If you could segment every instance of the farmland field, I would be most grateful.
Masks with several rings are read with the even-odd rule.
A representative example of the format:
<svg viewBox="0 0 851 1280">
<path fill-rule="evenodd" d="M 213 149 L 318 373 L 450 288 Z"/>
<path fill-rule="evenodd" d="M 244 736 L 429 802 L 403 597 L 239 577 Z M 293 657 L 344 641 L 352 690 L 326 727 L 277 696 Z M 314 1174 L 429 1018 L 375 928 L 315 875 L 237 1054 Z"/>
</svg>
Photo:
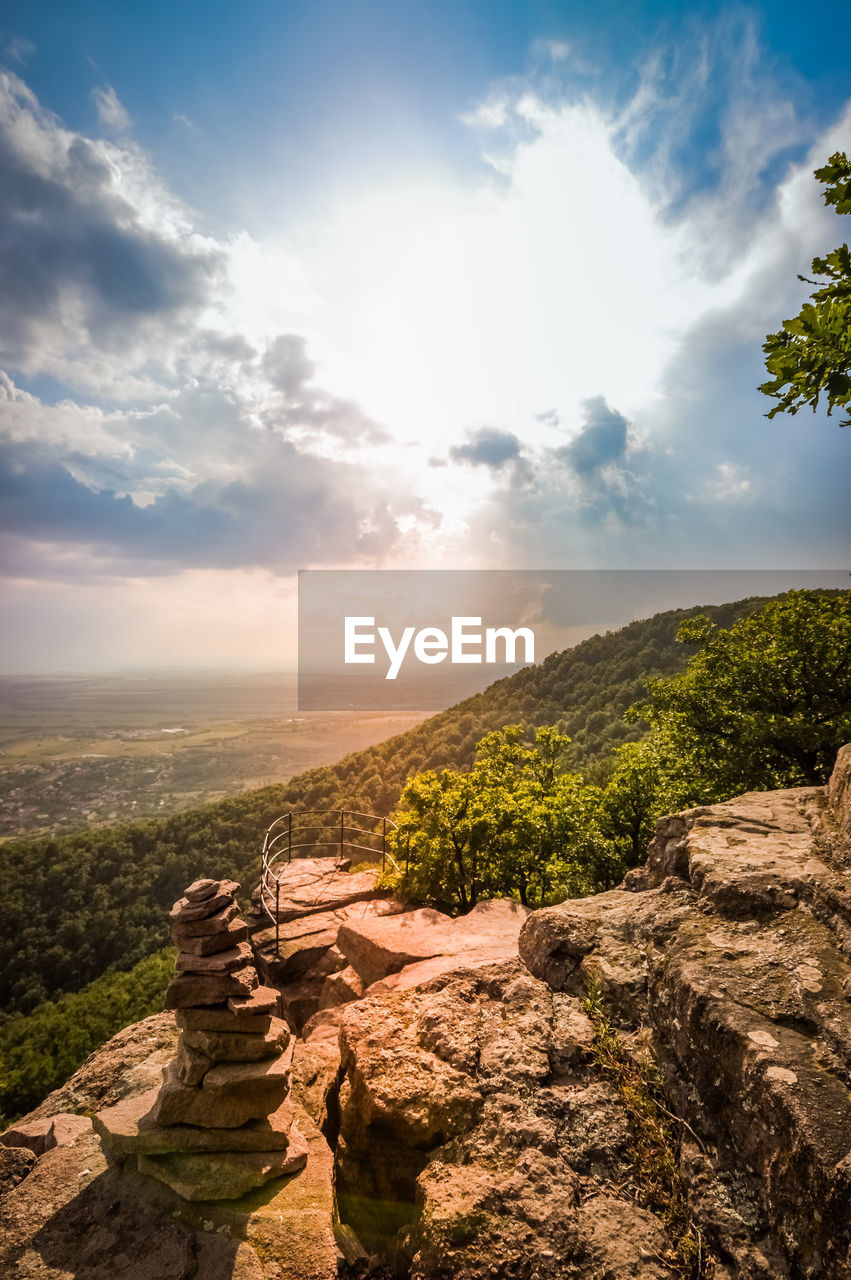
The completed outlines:
<svg viewBox="0 0 851 1280">
<path fill-rule="evenodd" d="M 401 732 L 424 718 L 424 713 L 298 712 L 296 678 L 291 674 L 149 674 L 120 676 L 21 676 L 0 678 L 0 839 L 39 832 L 55 832 L 169 813 L 290 777 Z"/>
</svg>

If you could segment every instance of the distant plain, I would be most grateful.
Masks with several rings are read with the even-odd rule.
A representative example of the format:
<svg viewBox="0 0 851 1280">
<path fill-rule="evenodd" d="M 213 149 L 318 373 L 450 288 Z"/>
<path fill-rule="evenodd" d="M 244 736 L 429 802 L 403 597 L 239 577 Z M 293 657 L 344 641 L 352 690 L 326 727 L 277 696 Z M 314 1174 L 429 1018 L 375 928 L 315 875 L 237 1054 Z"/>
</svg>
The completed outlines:
<svg viewBox="0 0 851 1280">
<path fill-rule="evenodd" d="M 426 712 L 298 712 L 296 676 L 289 673 L 255 674 L 178 672 L 117 675 L 17 676 L 0 678 L 0 839 L 42 832 L 46 834 L 170 813 L 264 785 L 284 781 L 305 770 L 328 763 L 401 732 L 425 719 Z"/>
</svg>

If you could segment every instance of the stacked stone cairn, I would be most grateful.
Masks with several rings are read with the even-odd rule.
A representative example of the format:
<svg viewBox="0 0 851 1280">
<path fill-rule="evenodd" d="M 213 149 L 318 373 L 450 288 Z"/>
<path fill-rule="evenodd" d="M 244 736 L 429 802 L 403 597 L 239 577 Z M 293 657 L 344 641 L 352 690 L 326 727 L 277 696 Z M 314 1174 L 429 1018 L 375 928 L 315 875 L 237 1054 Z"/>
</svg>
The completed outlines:
<svg viewBox="0 0 851 1280">
<path fill-rule="evenodd" d="M 259 985 L 245 922 L 239 918 L 235 882 L 204 879 L 192 883 L 171 910 L 172 936 L 179 949 L 176 973 L 167 990 L 165 1007 L 173 1010 L 181 1031 L 176 1058 L 165 1066 L 162 1085 L 150 1110 L 138 1119 L 130 1133 L 118 1107 L 100 1114 L 96 1126 L 106 1144 L 123 1154 L 133 1150 L 139 1171 L 162 1180 L 186 1200 L 235 1199 L 268 1180 L 297 1172 L 307 1161 L 307 1144 L 293 1122 L 293 1107 L 289 1097 L 293 1042 L 287 1023 L 275 1016 L 279 992 Z"/>
</svg>

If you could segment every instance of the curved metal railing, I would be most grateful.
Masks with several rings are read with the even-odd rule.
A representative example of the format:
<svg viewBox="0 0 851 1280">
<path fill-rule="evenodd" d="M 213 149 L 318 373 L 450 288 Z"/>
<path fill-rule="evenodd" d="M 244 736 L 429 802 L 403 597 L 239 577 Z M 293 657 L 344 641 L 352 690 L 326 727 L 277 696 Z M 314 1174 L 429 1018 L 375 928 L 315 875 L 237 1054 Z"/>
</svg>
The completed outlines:
<svg viewBox="0 0 851 1280">
<path fill-rule="evenodd" d="M 263 844 L 260 889 L 260 907 L 276 928 L 276 952 L 279 944 L 279 919 L 282 890 L 285 886 L 286 868 L 295 860 L 317 852 L 320 856 L 331 856 L 326 852 L 332 849 L 338 866 L 351 853 L 371 855 L 381 859 L 382 874 L 388 862 L 398 873 L 400 869 L 387 848 L 388 835 L 399 828 L 391 818 L 346 809 L 290 812 L 276 819 L 267 830 Z"/>
</svg>

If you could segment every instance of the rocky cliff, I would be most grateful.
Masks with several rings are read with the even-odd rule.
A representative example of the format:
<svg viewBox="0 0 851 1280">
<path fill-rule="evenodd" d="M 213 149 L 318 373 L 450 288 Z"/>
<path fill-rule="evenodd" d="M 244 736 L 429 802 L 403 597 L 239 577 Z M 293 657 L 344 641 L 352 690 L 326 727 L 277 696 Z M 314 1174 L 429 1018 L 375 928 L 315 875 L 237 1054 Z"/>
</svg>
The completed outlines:
<svg viewBox="0 0 851 1280">
<path fill-rule="evenodd" d="M 120 1176 L 106 1161 L 85 1116 L 157 1086 L 177 1037 L 169 1014 L 127 1030 L 97 1053 L 67 1085 L 0 1142 L 0 1274 L 16 1278 L 259 1280 L 395 1273 L 421 1280 L 503 1277 L 661 1280 L 681 1276 L 737 1280 L 845 1280 L 851 1269 L 851 747 L 845 747 L 828 787 L 747 796 L 662 820 L 644 865 L 614 891 L 526 915 L 505 903 L 460 922 L 428 914 L 311 901 L 321 933 L 322 959 L 296 1020 L 318 1004 L 294 1050 L 293 1071 L 298 1104 L 311 1114 L 311 1184 L 282 1178 L 241 1201 L 187 1205 L 149 1178 Z M 293 960 L 296 928 L 288 930 L 287 964 L 300 984 L 309 966 Z"/>
</svg>

